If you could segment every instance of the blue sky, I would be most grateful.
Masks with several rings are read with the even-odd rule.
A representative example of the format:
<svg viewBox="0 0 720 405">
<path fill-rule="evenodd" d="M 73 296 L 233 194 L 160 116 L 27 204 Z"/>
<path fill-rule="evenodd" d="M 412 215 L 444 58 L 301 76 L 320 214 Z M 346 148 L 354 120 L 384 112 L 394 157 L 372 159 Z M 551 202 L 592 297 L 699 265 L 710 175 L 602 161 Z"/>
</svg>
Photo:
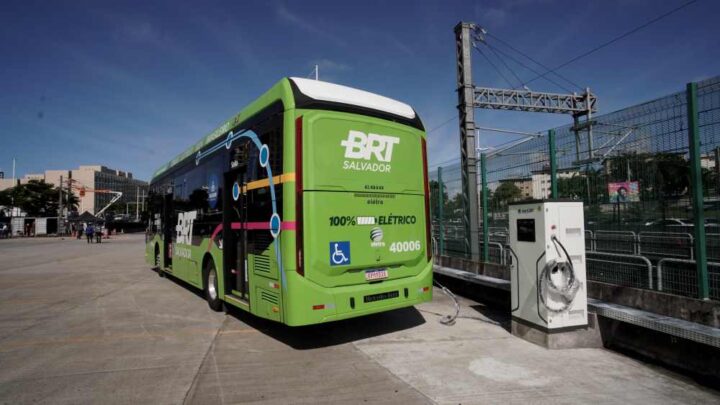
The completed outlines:
<svg viewBox="0 0 720 405">
<path fill-rule="evenodd" d="M 87 1 L 59 2 L 5 1 L 0 11 L 0 167 L 9 177 L 12 157 L 17 158 L 17 175 L 49 169 L 73 168 L 80 164 L 100 164 L 134 172 L 135 176 L 147 180 L 158 167 L 230 117 L 284 76 L 306 76 L 319 63 L 321 79 L 372 91 L 407 102 L 417 110 L 429 131 L 456 116 L 455 65 L 453 26 L 460 20 L 477 22 L 493 34 L 547 65 L 555 66 L 646 21 L 685 2 L 641 0 L 607 1 L 508 0 L 504 1 L 373 1 L 351 2 L 329 1 L 277 2 L 251 1 L 163 2 Z M 720 23 L 720 1 L 702 0 L 647 28 L 561 70 L 563 74 L 582 86 L 590 86 L 598 96 L 601 114 L 685 88 L 685 83 L 720 74 Z M 570 122 L 569 116 L 478 111 L 478 125 L 536 132 Z M 429 133 L 431 165 L 459 157 L 457 119 Z M 508 87 L 476 51 L 473 55 L 475 84 L 485 86 Z M 507 136 L 482 133 L 482 146 L 508 141 Z M 562 91 L 549 82 L 537 81 L 529 86 L 535 90 Z M 512 64 L 522 79 L 534 74 Z"/>
</svg>

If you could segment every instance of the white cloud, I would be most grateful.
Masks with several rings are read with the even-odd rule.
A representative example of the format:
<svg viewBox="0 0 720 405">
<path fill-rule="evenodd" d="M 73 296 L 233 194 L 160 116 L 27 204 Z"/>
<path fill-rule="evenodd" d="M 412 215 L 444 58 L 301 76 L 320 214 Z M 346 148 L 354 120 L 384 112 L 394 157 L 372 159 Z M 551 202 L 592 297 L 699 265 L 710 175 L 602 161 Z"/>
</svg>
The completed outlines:
<svg viewBox="0 0 720 405">
<path fill-rule="evenodd" d="M 316 24 L 292 12 L 286 7 L 280 3 L 276 9 L 277 16 L 283 21 L 295 27 L 296 28 L 335 44 L 336 45 L 346 47 L 347 43 L 339 38 L 339 37 L 319 28 L 319 24 Z"/>
</svg>

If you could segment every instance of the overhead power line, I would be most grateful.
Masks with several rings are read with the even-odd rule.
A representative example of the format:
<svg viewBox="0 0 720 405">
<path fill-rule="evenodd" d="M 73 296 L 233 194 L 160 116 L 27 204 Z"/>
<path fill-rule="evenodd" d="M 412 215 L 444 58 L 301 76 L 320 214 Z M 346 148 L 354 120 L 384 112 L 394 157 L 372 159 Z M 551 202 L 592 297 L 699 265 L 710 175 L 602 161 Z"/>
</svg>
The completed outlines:
<svg viewBox="0 0 720 405">
<path fill-rule="evenodd" d="M 536 74 L 541 74 L 537 70 L 527 65 L 501 50 L 496 48 L 489 44 L 488 43 L 488 47 L 502 54 L 509 59 Z M 546 80 L 564 90 L 569 93 L 574 92 L 567 87 L 548 77 L 545 77 Z M 520 79 L 520 86 L 517 87 L 522 87 L 526 84 Z"/>
<path fill-rule="evenodd" d="M 551 71 L 551 68 L 540 62 L 526 53 L 518 49 L 507 42 L 496 36 L 490 33 L 485 34 L 515 52 L 531 61 L 547 71 Z M 557 72 L 552 71 L 553 74 L 571 85 L 578 88 L 578 89 L 583 90 L 583 87 L 582 87 L 565 76 Z M 516 63 L 521 64 L 517 60 Z M 525 67 L 528 68 L 530 71 L 530 67 Z M 537 72 L 534 73 L 538 74 Z"/>
<path fill-rule="evenodd" d="M 699 0 L 691 0 L 673 9 L 650 20 L 645 23 L 634 28 L 581 54 L 525 82 L 524 86 L 538 79 L 546 76 L 547 74 L 552 73 L 564 67 L 600 50 L 633 34 L 667 17 L 697 2 Z"/>
<path fill-rule="evenodd" d="M 473 46 L 487 61 L 500 76 L 507 82 L 509 86 L 514 88 L 513 84 L 510 81 L 502 72 L 492 61 L 481 49 L 474 44 L 473 45 Z"/>
<path fill-rule="evenodd" d="M 510 71 L 517 81 L 522 87 L 522 81 L 518 75 L 516 73 L 505 61 L 499 54 L 497 50 L 493 47 L 488 44 L 489 49 L 491 50 L 496 57 L 496 58 L 500 60 L 503 65 Z"/>
<path fill-rule="evenodd" d="M 458 118 L 457 114 L 452 116 L 447 119 L 447 120 L 435 127 L 425 132 L 428 134 L 433 132 L 443 127 L 452 121 Z"/>
</svg>

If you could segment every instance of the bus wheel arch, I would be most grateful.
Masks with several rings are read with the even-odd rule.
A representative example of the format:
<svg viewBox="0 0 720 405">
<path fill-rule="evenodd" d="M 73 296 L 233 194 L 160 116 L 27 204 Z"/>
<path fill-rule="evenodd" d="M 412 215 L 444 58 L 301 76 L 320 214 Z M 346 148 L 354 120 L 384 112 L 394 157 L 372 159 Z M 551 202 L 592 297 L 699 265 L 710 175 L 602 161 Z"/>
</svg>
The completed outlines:
<svg viewBox="0 0 720 405">
<path fill-rule="evenodd" d="M 210 308 L 215 311 L 222 311 L 223 307 L 222 302 L 219 296 L 218 275 L 214 260 L 210 254 L 206 253 L 203 258 L 202 263 L 202 282 L 204 294 Z"/>
</svg>

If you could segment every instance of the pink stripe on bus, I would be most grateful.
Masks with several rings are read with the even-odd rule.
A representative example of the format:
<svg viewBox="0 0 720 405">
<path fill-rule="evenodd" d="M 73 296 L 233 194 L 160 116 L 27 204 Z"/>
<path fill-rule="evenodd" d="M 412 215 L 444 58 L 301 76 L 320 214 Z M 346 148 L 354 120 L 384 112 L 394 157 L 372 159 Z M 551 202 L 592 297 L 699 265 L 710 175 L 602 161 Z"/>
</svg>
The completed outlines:
<svg viewBox="0 0 720 405">
<path fill-rule="evenodd" d="M 239 222 L 232 222 L 231 225 L 231 229 L 236 230 L 246 229 L 249 230 L 269 230 L 270 226 L 268 222 L 249 222 L 245 223 Z M 281 230 L 296 230 L 296 221 L 289 221 L 287 222 L 281 222 Z"/>
<path fill-rule="evenodd" d="M 209 252 L 216 236 L 217 236 L 217 234 L 221 232 L 223 227 L 222 224 L 218 224 L 214 230 L 211 236 L 210 240 L 208 244 L 207 251 Z"/>
<path fill-rule="evenodd" d="M 294 221 L 290 221 L 286 222 L 282 222 L 281 225 L 281 229 L 284 230 L 296 230 L 296 222 Z"/>
</svg>

